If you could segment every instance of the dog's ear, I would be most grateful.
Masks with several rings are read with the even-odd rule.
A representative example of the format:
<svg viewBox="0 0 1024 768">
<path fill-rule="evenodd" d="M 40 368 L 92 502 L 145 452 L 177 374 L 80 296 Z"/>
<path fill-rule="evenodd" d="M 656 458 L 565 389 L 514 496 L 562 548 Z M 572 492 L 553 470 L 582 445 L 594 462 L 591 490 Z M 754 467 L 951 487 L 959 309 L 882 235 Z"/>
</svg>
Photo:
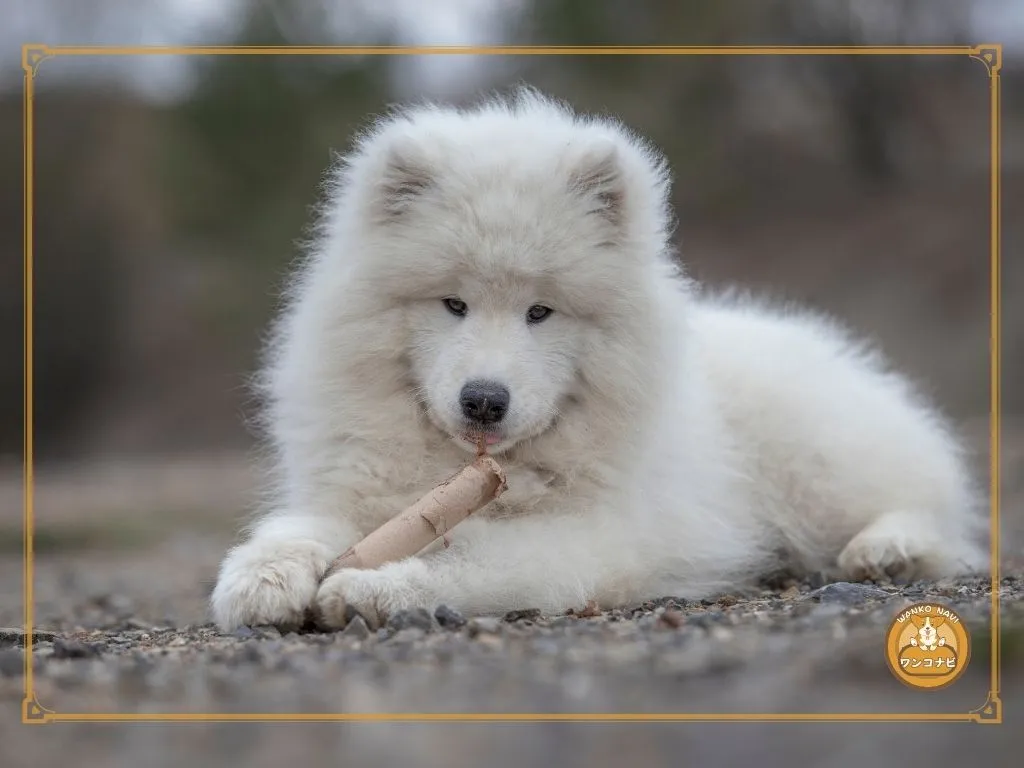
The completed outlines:
<svg viewBox="0 0 1024 768">
<path fill-rule="evenodd" d="M 393 141 L 386 151 L 384 166 L 377 184 L 374 202 L 375 214 L 381 223 L 393 222 L 402 218 L 416 199 L 424 194 L 433 185 L 433 176 L 429 162 L 420 148 L 411 140 L 401 137 Z"/>
<path fill-rule="evenodd" d="M 591 206 L 589 213 L 599 216 L 616 229 L 622 228 L 624 220 L 624 207 L 626 195 L 626 188 L 617 148 L 613 142 L 605 141 L 588 148 L 576 162 L 570 175 L 570 187 L 573 192 L 587 200 Z"/>
<path fill-rule="evenodd" d="M 937 628 L 941 626 L 946 623 L 946 617 L 936 616 L 931 618 L 931 623 L 933 627 Z"/>
<path fill-rule="evenodd" d="M 910 620 L 915 627 L 919 628 L 924 625 L 924 619 L 917 615 L 910 616 Z"/>
</svg>

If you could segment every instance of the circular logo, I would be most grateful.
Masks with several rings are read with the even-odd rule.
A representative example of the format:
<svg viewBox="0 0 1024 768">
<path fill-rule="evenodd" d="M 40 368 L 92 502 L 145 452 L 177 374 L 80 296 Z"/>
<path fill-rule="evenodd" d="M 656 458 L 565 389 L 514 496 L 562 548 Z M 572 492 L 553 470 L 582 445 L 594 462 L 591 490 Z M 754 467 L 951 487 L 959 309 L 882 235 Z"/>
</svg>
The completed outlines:
<svg viewBox="0 0 1024 768">
<path fill-rule="evenodd" d="M 958 614 L 949 608 L 937 603 L 918 603 L 901 610 L 889 626 L 886 636 L 885 651 L 886 660 L 893 674 L 904 683 L 912 688 L 937 689 L 950 685 L 963 674 L 970 659 L 970 640 L 967 630 Z"/>
</svg>

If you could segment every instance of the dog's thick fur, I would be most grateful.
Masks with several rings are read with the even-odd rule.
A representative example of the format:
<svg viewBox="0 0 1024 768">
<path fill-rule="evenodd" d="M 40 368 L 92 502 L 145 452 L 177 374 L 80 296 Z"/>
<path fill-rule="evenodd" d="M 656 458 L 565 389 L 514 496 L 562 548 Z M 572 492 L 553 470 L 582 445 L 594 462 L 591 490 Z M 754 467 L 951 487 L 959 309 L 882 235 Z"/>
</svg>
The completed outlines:
<svg viewBox="0 0 1024 768">
<path fill-rule="evenodd" d="M 313 615 L 328 626 L 342 625 L 347 604 L 375 623 L 398 609 L 445 604 L 474 615 L 526 608 L 558 613 L 594 601 L 607 607 L 668 595 L 701 597 L 781 567 L 851 580 L 883 574 L 933 578 L 983 568 L 988 559 L 976 538 L 982 504 L 959 445 L 942 417 L 870 347 L 822 315 L 733 295 L 709 295 L 679 272 L 672 247 L 668 173 L 662 156 L 616 121 L 582 117 L 531 90 L 463 111 L 427 105 L 392 114 L 367 133 L 336 170 L 317 235 L 274 335 L 262 381 L 269 435 L 280 474 L 274 506 L 223 562 L 212 598 L 213 617 L 223 627 L 251 624 L 297 625 Z M 503 384 L 512 398 L 491 450 L 507 471 L 509 491 L 451 532 L 450 544 L 372 571 L 342 570 L 319 585 L 328 561 L 469 462 L 473 451 L 458 401 L 464 383 L 482 379 Z M 535 304 L 555 310 L 542 323 L 526 321 Z M 465 303 L 462 317 L 445 307 L 446 298 Z"/>
</svg>

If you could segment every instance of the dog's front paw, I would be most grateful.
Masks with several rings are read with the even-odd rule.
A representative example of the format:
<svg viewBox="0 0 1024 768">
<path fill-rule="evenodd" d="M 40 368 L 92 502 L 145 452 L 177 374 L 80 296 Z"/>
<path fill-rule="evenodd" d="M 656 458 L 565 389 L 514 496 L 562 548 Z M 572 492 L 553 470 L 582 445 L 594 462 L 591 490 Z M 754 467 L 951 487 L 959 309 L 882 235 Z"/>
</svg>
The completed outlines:
<svg viewBox="0 0 1024 768">
<path fill-rule="evenodd" d="M 919 564 L 901 539 L 873 535 L 869 532 L 856 537 L 847 545 L 838 558 L 838 566 L 845 577 L 855 581 L 863 581 L 867 580 L 882 581 L 895 578 L 908 578 L 918 571 Z"/>
<path fill-rule="evenodd" d="M 315 610 L 317 621 L 326 628 L 335 629 L 343 627 L 354 612 L 362 616 L 370 628 L 375 630 L 384 624 L 396 611 L 417 607 L 429 609 L 433 608 L 434 594 L 427 586 L 421 562 L 414 559 L 389 565 L 377 570 L 366 570 L 347 568 L 339 570 L 323 581 L 315 597 Z"/>
<path fill-rule="evenodd" d="M 226 631 L 242 626 L 273 625 L 283 629 L 298 629 L 304 624 L 317 592 L 319 581 L 327 566 L 331 553 L 328 547 L 311 542 L 249 542 L 230 552 L 222 565 L 217 584 L 211 596 L 211 609 L 215 622 Z"/>
</svg>

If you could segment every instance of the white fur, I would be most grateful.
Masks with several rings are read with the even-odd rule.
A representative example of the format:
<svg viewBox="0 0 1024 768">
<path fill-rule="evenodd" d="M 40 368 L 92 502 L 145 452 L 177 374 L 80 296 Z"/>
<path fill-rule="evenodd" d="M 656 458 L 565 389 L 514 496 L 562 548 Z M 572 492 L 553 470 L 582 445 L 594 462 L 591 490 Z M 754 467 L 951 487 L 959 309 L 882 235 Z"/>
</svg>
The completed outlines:
<svg viewBox="0 0 1024 768">
<path fill-rule="evenodd" d="M 464 111 L 428 106 L 393 114 L 370 130 L 335 172 L 319 231 L 271 343 L 262 385 L 270 440 L 279 472 L 272 509 L 225 558 L 211 603 L 218 624 L 299 624 L 311 609 L 329 626 L 342 625 L 347 604 L 375 623 L 397 609 L 445 604 L 475 615 L 531 607 L 557 613 L 595 600 L 604 607 L 668 595 L 698 597 L 737 585 L 781 565 L 853 580 L 889 571 L 931 578 L 984 567 L 986 555 L 975 539 L 980 505 L 956 442 L 940 416 L 870 349 L 824 317 L 736 296 L 708 296 L 674 267 L 666 167 L 658 153 L 615 121 L 580 117 L 529 90 Z M 475 377 L 501 381 L 512 395 L 500 442 L 491 450 L 507 471 L 509 489 L 500 499 L 450 532 L 451 544 L 372 571 L 343 570 L 317 586 L 329 560 L 466 464 L 472 451 L 457 404 L 461 385 Z M 543 323 L 527 325 L 525 312 L 536 303 L 556 310 Z M 441 302 L 455 296 L 468 305 L 465 317 L 455 317 Z"/>
</svg>

